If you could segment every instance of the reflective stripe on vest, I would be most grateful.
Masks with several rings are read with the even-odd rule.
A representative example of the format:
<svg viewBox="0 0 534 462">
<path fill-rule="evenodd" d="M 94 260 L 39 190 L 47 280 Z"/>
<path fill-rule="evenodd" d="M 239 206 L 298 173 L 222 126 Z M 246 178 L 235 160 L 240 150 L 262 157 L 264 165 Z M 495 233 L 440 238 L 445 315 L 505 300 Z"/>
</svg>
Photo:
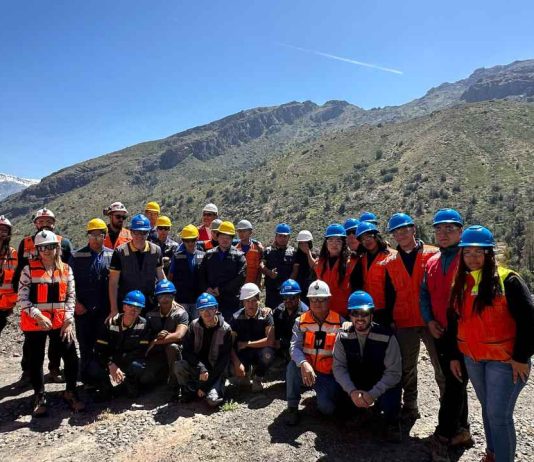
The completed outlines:
<svg viewBox="0 0 534 462">
<path fill-rule="evenodd" d="M 375 306 L 375 310 L 377 310 L 385 308 L 385 263 L 386 259 L 397 253 L 396 250 L 388 249 L 389 253 L 382 251 L 378 253 L 372 262 L 370 268 L 368 268 L 368 255 L 366 252 L 361 259 L 363 282 L 364 282 L 364 290 L 372 296 Z"/>
<path fill-rule="evenodd" d="M 0 266 L 1 264 L 0 273 L 0 310 L 7 310 L 11 309 L 15 306 L 17 299 L 17 294 L 13 288 L 12 281 L 17 265 L 17 252 L 13 247 L 9 247 L 6 255 L 0 259 Z"/>
<path fill-rule="evenodd" d="M 356 263 L 355 259 L 349 257 L 347 262 L 345 275 L 341 283 L 339 283 L 339 257 L 336 261 L 332 269 L 322 258 L 318 262 L 316 274 L 317 274 L 317 278 L 327 283 L 331 292 L 330 309 L 344 316 L 347 316 L 348 310 L 348 299 L 351 292 L 350 277 Z"/>
<path fill-rule="evenodd" d="M 245 283 L 256 283 L 258 277 L 262 253 L 257 243 L 251 242 L 249 249 L 245 254 L 246 262 L 247 262 L 246 275 Z M 236 246 L 237 250 L 243 251 L 242 248 L 241 241 Z"/>
<path fill-rule="evenodd" d="M 498 267 L 498 272 L 502 293 L 496 296 L 491 306 L 486 306 L 481 313 L 475 313 L 473 309 L 481 277 L 481 270 L 475 271 L 468 275 L 463 296 L 463 304 L 459 311 L 458 329 L 457 338 L 460 352 L 476 361 L 488 360 L 505 361 L 511 359 L 515 343 L 516 329 L 516 323 L 509 310 L 504 290 L 504 280 L 511 274 L 516 274 L 509 269 Z"/>
</svg>

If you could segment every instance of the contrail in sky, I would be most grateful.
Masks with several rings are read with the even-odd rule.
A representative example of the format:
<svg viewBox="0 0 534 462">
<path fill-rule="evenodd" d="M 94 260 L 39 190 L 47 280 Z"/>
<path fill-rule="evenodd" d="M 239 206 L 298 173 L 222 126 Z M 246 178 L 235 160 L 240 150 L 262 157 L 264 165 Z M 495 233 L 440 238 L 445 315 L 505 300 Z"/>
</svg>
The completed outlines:
<svg viewBox="0 0 534 462">
<path fill-rule="evenodd" d="M 379 70 L 396 74 L 402 75 L 404 73 L 399 70 L 385 67 L 369 63 L 363 62 L 326 53 L 320 51 L 303 48 L 288 44 L 278 42 L 279 45 L 290 48 L 300 51 L 317 55 L 331 59 L 349 63 Z"/>
</svg>

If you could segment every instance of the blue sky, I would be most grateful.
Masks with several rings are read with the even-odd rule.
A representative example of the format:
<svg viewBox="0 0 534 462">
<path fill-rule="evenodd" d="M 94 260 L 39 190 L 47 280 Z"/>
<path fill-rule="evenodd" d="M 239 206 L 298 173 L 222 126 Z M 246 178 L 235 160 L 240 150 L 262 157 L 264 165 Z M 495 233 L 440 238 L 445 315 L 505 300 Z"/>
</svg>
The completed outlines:
<svg viewBox="0 0 534 462">
<path fill-rule="evenodd" d="M 342 99 L 366 108 L 402 104 L 422 95 L 431 87 L 466 77 L 475 69 L 534 57 L 534 2 L 461 1 L 444 2 L 327 0 L 201 1 L 83 1 L 1 0 L 0 5 L 0 172 L 35 178 L 39 178 L 68 165 L 144 141 L 161 138 L 251 107 L 275 105 L 295 100 L 321 103 L 333 99 Z M 367 67 L 302 50 L 310 50 L 396 70 L 402 73 Z"/>
</svg>

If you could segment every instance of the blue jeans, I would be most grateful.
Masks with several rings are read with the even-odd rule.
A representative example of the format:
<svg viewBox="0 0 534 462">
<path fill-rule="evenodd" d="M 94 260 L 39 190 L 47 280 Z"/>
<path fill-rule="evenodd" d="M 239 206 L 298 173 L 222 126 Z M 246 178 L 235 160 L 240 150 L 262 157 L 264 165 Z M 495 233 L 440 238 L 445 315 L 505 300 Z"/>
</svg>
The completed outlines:
<svg viewBox="0 0 534 462">
<path fill-rule="evenodd" d="M 247 348 L 237 351 L 237 356 L 244 365 L 247 370 L 249 370 L 251 366 L 255 366 L 254 375 L 262 379 L 274 360 L 275 356 L 275 350 L 270 347 L 264 347 L 262 348 Z"/>
<path fill-rule="evenodd" d="M 314 387 L 316 393 L 318 410 L 325 415 L 331 415 L 335 412 L 337 403 L 342 395 L 342 390 L 332 374 L 326 374 L 316 373 L 317 377 Z M 301 386 L 303 385 L 301 371 L 294 361 L 289 361 L 286 371 L 286 396 L 289 407 L 298 407 L 301 396 Z"/>
<path fill-rule="evenodd" d="M 518 379 L 517 383 L 513 384 L 512 366 L 508 363 L 497 361 L 477 361 L 465 356 L 465 362 L 469 377 L 475 390 L 478 399 L 481 404 L 483 421 L 487 445 L 487 449 L 494 454 L 497 462 L 514 462 L 516 442 L 516 436 L 513 418 L 513 412 L 517 398 L 525 383 Z"/>
</svg>

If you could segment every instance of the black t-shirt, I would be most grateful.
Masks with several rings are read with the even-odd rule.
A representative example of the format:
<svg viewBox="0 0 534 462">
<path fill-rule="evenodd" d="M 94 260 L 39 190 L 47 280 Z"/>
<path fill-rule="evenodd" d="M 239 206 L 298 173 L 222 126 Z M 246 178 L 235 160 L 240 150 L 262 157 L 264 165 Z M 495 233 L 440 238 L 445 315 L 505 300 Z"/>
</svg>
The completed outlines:
<svg viewBox="0 0 534 462">
<path fill-rule="evenodd" d="M 213 336 L 216 330 L 220 326 L 216 325 L 212 327 L 207 328 L 202 321 L 201 321 L 204 328 L 203 332 L 202 345 L 198 355 L 199 360 L 208 368 L 210 364 L 209 357 L 211 346 Z"/>
<path fill-rule="evenodd" d="M 149 249 L 148 242 L 143 251 L 135 250 L 131 244 L 130 247 L 130 251 L 136 256 L 138 265 L 140 270 L 142 268 L 145 255 Z M 116 248 L 111 259 L 110 268 L 111 270 L 122 271 L 122 265 L 120 256 Z M 162 256 L 160 252 L 156 267 L 162 267 Z"/>
<path fill-rule="evenodd" d="M 274 326 L 274 321 L 272 315 L 262 316 L 260 308 L 254 318 L 247 318 L 245 314 L 244 307 L 235 313 L 230 323 L 233 333 L 234 331 L 237 335 L 236 341 L 256 341 L 265 338 L 265 331 L 268 326 Z"/>
</svg>

